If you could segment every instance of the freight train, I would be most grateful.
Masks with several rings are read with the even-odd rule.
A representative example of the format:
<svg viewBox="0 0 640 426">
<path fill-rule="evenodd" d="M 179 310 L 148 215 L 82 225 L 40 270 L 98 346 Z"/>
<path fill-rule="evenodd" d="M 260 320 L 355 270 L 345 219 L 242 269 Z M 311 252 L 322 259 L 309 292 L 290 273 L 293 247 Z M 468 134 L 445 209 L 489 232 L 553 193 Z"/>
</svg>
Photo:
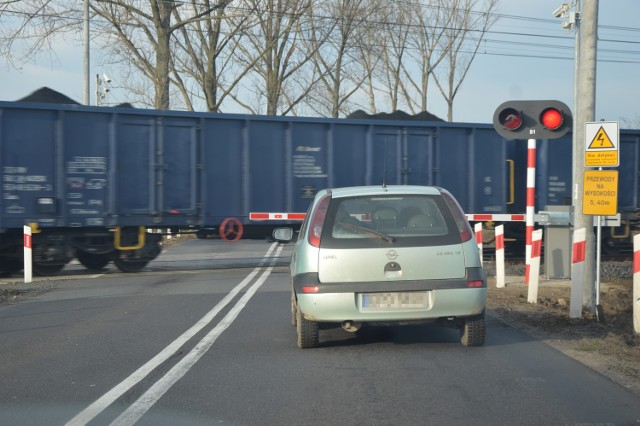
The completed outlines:
<svg viewBox="0 0 640 426">
<path fill-rule="evenodd" d="M 305 212 L 317 190 L 327 187 L 381 184 L 439 185 L 453 193 L 467 213 L 487 215 L 525 213 L 527 141 L 506 141 L 488 124 L 388 120 L 308 118 L 150 110 L 16 102 L 0 102 L 0 161 L 2 184 L 0 200 L 0 273 L 9 274 L 22 269 L 23 227 L 28 224 L 32 229 L 34 273 L 49 274 L 59 271 L 74 257 L 88 269 L 101 269 L 112 261 L 121 271 L 133 272 L 141 270 L 160 253 L 161 234 L 150 231 L 165 229 L 188 229 L 203 235 L 231 217 L 245 227 L 245 236 L 263 235 L 284 222 L 251 222 L 250 212 Z M 548 206 L 571 204 L 571 134 L 558 140 L 538 140 L 536 211 Z M 620 140 L 620 181 L 619 208 L 624 221 L 623 230 L 607 234 L 605 246 L 614 251 L 626 247 L 637 224 L 640 147 L 640 131 L 622 131 Z"/>
</svg>

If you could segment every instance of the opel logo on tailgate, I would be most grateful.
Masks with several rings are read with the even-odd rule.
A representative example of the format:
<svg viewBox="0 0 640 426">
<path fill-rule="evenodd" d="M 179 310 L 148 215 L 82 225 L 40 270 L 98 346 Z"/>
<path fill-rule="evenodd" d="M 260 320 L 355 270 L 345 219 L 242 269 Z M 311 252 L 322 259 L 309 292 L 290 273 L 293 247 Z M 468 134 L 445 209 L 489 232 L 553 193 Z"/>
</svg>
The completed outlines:
<svg viewBox="0 0 640 426">
<path fill-rule="evenodd" d="M 390 260 L 394 260 L 398 258 L 398 253 L 394 250 L 389 250 L 386 254 L 387 258 Z"/>
</svg>

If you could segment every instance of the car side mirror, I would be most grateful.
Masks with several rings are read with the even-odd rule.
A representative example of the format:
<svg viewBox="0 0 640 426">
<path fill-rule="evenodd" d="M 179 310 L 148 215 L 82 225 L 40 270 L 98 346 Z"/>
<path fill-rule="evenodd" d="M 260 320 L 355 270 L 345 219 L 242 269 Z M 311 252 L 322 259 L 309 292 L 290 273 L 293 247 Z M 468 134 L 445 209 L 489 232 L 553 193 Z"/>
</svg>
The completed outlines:
<svg viewBox="0 0 640 426">
<path fill-rule="evenodd" d="M 291 242 L 293 239 L 294 232 L 292 228 L 275 228 L 272 234 L 273 239 L 278 242 Z"/>
</svg>

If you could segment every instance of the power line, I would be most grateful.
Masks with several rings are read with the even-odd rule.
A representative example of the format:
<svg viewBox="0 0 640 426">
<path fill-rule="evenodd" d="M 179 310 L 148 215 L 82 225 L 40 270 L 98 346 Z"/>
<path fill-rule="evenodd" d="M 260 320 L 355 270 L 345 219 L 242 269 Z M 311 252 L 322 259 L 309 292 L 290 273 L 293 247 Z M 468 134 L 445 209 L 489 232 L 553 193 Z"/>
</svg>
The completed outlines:
<svg viewBox="0 0 640 426">
<path fill-rule="evenodd" d="M 573 46 L 544 44 L 528 41 L 515 41 L 515 39 L 522 39 L 529 40 L 537 38 L 551 39 L 555 41 L 562 40 L 573 43 L 574 38 L 570 36 L 559 36 L 555 34 L 542 34 L 538 32 L 506 31 L 490 30 L 484 31 L 484 35 L 495 36 L 504 36 L 506 40 L 485 38 L 485 42 L 492 44 L 516 45 L 531 48 L 538 48 L 568 50 L 573 50 Z M 573 59 L 573 56 L 566 56 L 542 55 L 520 51 L 515 53 L 493 53 L 486 50 L 478 54 L 532 58 L 561 59 Z M 548 19 L 511 15 L 497 14 L 498 19 L 505 19 L 557 25 L 557 21 Z M 71 24 L 76 23 L 81 23 L 81 18 L 75 18 L 71 16 L 54 13 L 42 13 L 37 14 L 37 18 L 52 18 L 66 21 Z M 396 25 L 409 29 L 416 28 L 415 24 L 363 19 L 363 21 L 371 24 Z M 604 49 L 599 48 L 598 52 L 616 54 L 626 56 L 633 56 L 640 55 L 640 51 Z M 619 31 L 634 32 L 640 33 L 640 28 L 601 25 L 599 28 Z M 631 45 L 640 45 L 640 41 L 603 38 L 598 41 L 605 43 L 621 43 Z M 25 17 L 34 16 L 26 11 L 4 9 L 1 13 Z M 313 19 L 323 20 L 336 19 L 329 16 L 318 14 L 312 14 Z M 612 60 L 601 60 L 601 62 L 632 63 L 638 63 L 634 60 Z M 230 9 L 248 12 L 249 8 L 230 7 Z M 433 31 L 439 27 L 431 27 Z M 193 28 L 189 31 L 198 31 Z M 232 35 L 230 32 L 225 35 Z M 105 24 L 110 23 L 106 20 Z"/>
</svg>

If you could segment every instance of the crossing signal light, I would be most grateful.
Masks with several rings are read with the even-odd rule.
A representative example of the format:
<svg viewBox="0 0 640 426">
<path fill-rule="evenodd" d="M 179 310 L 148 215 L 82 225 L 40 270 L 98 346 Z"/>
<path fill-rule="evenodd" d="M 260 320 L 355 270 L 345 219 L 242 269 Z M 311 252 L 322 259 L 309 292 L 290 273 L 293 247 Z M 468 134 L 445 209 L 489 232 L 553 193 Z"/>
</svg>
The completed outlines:
<svg viewBox="0 0 640 426">
<path fill-rule="evenodd" d="M 493 124 L 496 131 L 506 139 L 553 139 L 562 137 L 572 129 L 572 115 L 570 109 L 562 102 L 552 100 L 544 101 L 508 101 L 500 105 L 494 113 Z"/>
<path fill-rule="evenodd" d="M 540 121 L 544 127 L 550 130 L 556 130 L 562 126 L 563 120 L 563 116 L 562 112 L 555 108 L 548 108 L 541 113 Z"/>
<path fill-rule="evenodd" d="M 522 125 L 523 121 L 522 114 L 518 110 L 511 108 L 506 108 L 500 112 L 498 119 L 500 124 L 506 129 L 512 131 L 519 129 Z"/>
</svg>

